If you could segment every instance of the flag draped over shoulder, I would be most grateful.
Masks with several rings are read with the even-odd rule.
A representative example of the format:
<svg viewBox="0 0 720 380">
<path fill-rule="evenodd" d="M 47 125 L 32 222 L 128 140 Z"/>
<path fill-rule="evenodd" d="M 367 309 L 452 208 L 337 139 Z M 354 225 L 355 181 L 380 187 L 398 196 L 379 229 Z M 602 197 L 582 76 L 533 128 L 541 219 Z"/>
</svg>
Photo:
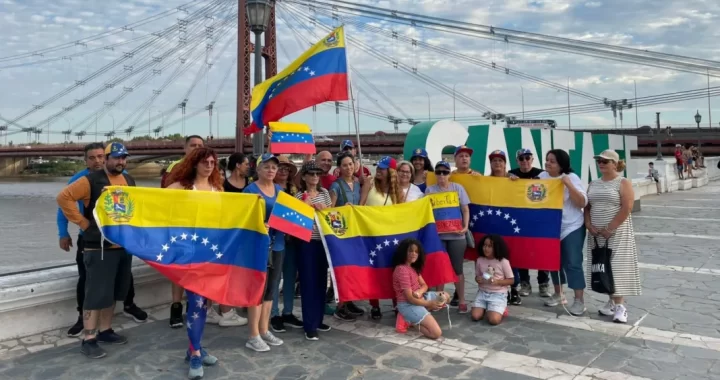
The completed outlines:
<svg viewBox="0 0 720 380">
<path fill-rule="evenodd" d="M 453 174 L 449 180 L 463 185 L 470 199 L 470 229 L 477 241 L 485 235 L 494 234 L 502 236 L 509 247 L 511 267 L 518 268 L 557 271 L 560 266 L 560 238 L 564 190 L 564 186 L 560 179 L 542 180 L 526 180 L 520 179 L 512 181 L 507 178 L 474 176 L 463 174 Z M 477 249 L 467 250 L 465 257 L 472 260 L 477 259 Z"/>
<path fill-rule="evenodd" d="M 374 299 L 389 299 L 395 296 L 392 284 L 392 264 L 393 256 L 401 241 L 408 238 L 413 238 L 422 242 L 426 255 L 425 265 L 422 275 L 429 287 L 457 281 L 448 256 L 444 251 L 435 226 L 431 202 L 424 198 L 413 202 L 389 206 L 346 206 L 318 211 L 317 217 L 336 285 L 336 290 L 341 301 L 348 301 Z"/>
<path fill-rule="evenodd" d="M 278 121 L 282 118 L 293 113 L 327 101 L 343 101 L 348 100 L 348 69 L 346 55 L 346 41 L 343 27 L 339 27 L 309 49 L 280 73 L 253 88 L 250 107 L 253 120 L 253 124 L 246 130 L 244 134 L 250 134 L 261 130 L 271 122 Z"/>
<path fill-rule="evenodd" d="M 270 241 L 263 220 L 265 201 L 256 195 L 230 193 L 109 186 L 95 205 L 94 215 L 104 237 L 108 240 L 125 248 L 127 252 L 143 260 L 176 284 L 218 303 L 233 306 L 254 306 L 261 302 L 266 274 Z"/>
</svg>

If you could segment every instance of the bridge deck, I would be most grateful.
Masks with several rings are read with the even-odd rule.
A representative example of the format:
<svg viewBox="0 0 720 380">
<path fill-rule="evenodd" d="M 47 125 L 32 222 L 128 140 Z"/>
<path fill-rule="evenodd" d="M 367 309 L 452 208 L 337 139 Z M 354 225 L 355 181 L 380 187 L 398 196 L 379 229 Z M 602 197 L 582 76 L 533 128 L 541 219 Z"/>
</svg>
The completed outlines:
<svg viewBox="0 0 720 380">
<path fill-rule="evenodd" d="M 267 353 L 253 353 L 243 347 L 247 328 L 206 327 L 205 345 L 222 360 L 218 366 L 206 369 L 206 379 L 429 379 L 434 378 L 551 379 L 720 379 L 720 256 L 716 255 L 720 182 L 703 188 L 643 198 L 643 211 L 634 215 L 637 240 L 639 246 L 643 295 L 628 300 L 631 321 L 626 325 L 614 324 L 597 315 L 597 308 L 607 299 L 591 292 L 586 296 L 588 316 L 580 318 L 566 316 L 561 308 L 546 308 L 535 294 L 525 298 L 523 306 L 510 308 L 510 317 L 499 326 L 491 327 L 484 323 L 472 323 L 468 317 L 451 313 L 453 329 L 449 329 L 445 313 L 436 313 L 444 328 L 446 340 L 440 344 L 419 338 L 417 332 L 400 335 L 394 334 L 392 313 L 388 310 L 380 323 L 365 320 L 354 323 L 340 323 L 328 316 L 325 321 L 334 325 L 334 330 L 323 334 L 318 342 L 306 341 L 299 330 L 279 334 L 287 343 Z M 153 309 L 151 322 L 139 325 L 123 317 L 117 318 L 118 328 L 131 338 L 128 345 L 108 348 L 109 356 L 95 362 L 80 356 L 78 339 L 64 337 L 61 330 L 0 344 L 0 378 L 53 379 L 181 379 L 187 374 L 182 351 L 187 345 L 184 331 L 167 327 L 168 308 Z M 468 262 L 466 272 L 473 271 Z M 469 286 L 468 297 L 475 287 Z"/>
</svg>

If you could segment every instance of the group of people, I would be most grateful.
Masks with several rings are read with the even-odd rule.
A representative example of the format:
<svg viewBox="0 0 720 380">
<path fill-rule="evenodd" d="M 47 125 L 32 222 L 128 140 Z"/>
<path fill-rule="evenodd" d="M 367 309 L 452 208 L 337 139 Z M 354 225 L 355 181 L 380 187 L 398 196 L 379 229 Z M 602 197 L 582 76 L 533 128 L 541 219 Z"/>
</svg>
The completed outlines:
<svg viewBox="0 0 720 380">
<path fill-rule="evenodd" d="M 684 179 L 685 175 L 689 178 L 694 178 L 693 171 L 701 168 L 705 168 L 704 159 L 700 150 L 697 146 L 687 144 L 684 146 L 676 143 L 674 156 L 676 161 L 676 167 L 679 179 Z"/>
<path fill-rule="evenodd" d="M 443 292 L 443 285 L 430 291 L 420 275 L 424 261 L 423 246 L 416 240 L 404 240 L 395 252 L 393 279 L 396 326 L 401 333 L 414 324 L 429 338 L 439 338 L 442 330 L 429 312 L 444 307 L 456 307 L 459 313 L 470 313 L 473 320 L 485 319 L 491 324 L 498 324 L 507 313 L 508 304 L 519 304 L 532 293 L 529 270 L 511 267 L 512 254 L 500 236 L 484 236 L 477 245 L 478 255 L 474 274 L 478 289 L 470 304 L 466 298 L 463 264 L 470 221 L 469 197 L 462 185 L 451 181 L 451 174 L 483 175 L 470 169 L 473 150 L 466 146 L 457 147 L 454 154 L 455 168 L 444 160 L 432 165 L 424 148 L 415 149 L 407 162 L 385 157 L 378 161 L 375 175 L 360 164 L 352 141 L 343 141 L 340 154 L 334 156 L 328 151 L 306 156 L 300 170 L 286 156 L 265 154 L 254 159 L 241 153 L 232 154 L 227 161 L 228 176 L 221 172 L 217 154 L 198 136 L 189 136 L 185 143 L 185 156 L 170 166 L 163 175 L 161 187 L 194 191 L 225 191 L 255 194 L 264 198 L 266 223 L 280 192 L 287 192 L 318 210 L 343 205 L 386 206 L 414 201 L 431 193 L 452 191 L 458 194 L 462 219 L 462 231 L 439 234 L 458 279 L 453 296 Z M 616 292 L 599 312 L 620 323 L 628 321 L 624 297 L 640 294 L 637 256 L 630 214 L 634 198 L 630 181 L 621 176 L 625 164 L 614 151 L 608 150 L 595 157 L 602 176 L 586 189 L 572 169 L 567 152 L 557 149 L 546 153 L 544 171 L 533 166 L 534 156 L 530 149 L 516 151 L 517 169 L 507 171 L 507 154 L 499 149 L 489 154 L 491 176 L 505 177 L 509 180 L 560 178 L 565 186 L 561 236 L 561 271 L 552 273 L 538 272 L 539 295 L 548 298 L 545 305 L 554 306 L 567 303 L 562 287 L 566 283 L 574 292 L 574 300 L 568 311 L 574 315 L 585 313 L 584 293 L 590 273 L 589 253 L 596 243 L 613 249 L 612 265 Z M 306 339 L 314 341 L 331 328 L 322 321 L 326 313 L 349 322 L 367 312 L 352 301 L 342 300 L 330 312 L 326 301 L 328 264 L 316 225 L 309 242 L 301 241 L 270 228 L 271 250 L 262 304 L 247 308 L 247 318 L 243 317 L 230 305 L 213 306 L 212 301 L 186 290 L 186 323 L 183 319 L 183 289 L 173 284 L 170 326 L 174 328 L 186 326 L 190 343 L 186 356 L 189 366 L 189 377 L 195 379 L 203 377 L 203 365 L 213 365 L 219 360 L 202 349 L 203 324 L 210 323 L 226 326 L 248 325 L 247 349 L 262 352 L 283 344 L 283 340 L 272 334 L 285 332 L 285 327 L 303 328 Z M 148 317 L 132 303 L 132 279 L 129 256 L 123 249 L 103 240 L 92 216 L 92 210 L 104 186 L 113 185 L 134 186 L 134 179 L 124 171 L 128 152 L 122 144 L 113 143 L 105 147 L 92 143 L 84 149 L 89 172 L 78 174 L 58 196 L 61 249 L 69 250 L 67 222 L 61 227 L 61 216 L 80 226 L 83 248 L 78 247 L 78 267 L 81 277 L 78 287 L 78 308 L 83 318 L 67 334 L 78 335 L 84 330 L 81 352 L 92 359 L 107 355 L 98 343 L 127 343 L 126 338 L 112 331 L 111 324 L 115 301 L 125 301 L 125 312 L 140 321 Z M 379 300 L 369 300 L 371 319 L 383 318 Z M 297 282 L 299 287 L 302 321 L 293 312 Z M 437 183 L 429 187 L 425 181 L 430 170 L 435 173 Z M 281 313 L 279 298 L 281 277 L 283 281 Z M 583 253 L 583 242 L 588 238 L 588 255 Z M 95 260 L 103 249 L 105 260 Z M 255 166 L 255 176 L 250 177 L 250 166 Z M 554 294 L 550 294 L 550 280 L 554 284 Z"/>
</svg>

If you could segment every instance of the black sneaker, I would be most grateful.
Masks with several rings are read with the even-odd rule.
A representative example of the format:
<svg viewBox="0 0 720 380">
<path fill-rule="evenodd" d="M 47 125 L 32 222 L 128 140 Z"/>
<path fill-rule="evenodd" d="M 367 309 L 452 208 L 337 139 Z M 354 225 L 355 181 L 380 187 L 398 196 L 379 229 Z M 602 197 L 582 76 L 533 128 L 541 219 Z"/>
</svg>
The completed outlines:
<svg viewBox="0 0 720 380">
<path fill-rule="evenodd" d="M 96 337 L 97 341 L 101 343 L 118 344 L 125 344 L 128 342 L 127 338 L 116 333 L 114 331 L 112 328 L 98 333 Z"/>
<path fill-rule="evenodd" d="M 355 316 L 360 316 L 364 315 L 364 310 L 355 305 L 355 304 L 351 302 L 347 302 L 344 304 L 349 313 Z"/>
<path fill-rule="evenodd" d="M 286 331 L 284 324 L 283 317 L 277 316 L 271 318 L 270 322 L 271 328 L 274 332 L 281 333 Z"/>
<path fill-rule="evenodd" d="M 382 318 L 382 313 L 379 307 L 373 307 L 371 310 L 371 318 L 374 320 L 378 320 Z"/>
<path fill-rule="evenodd" d="M 106 356 L 107 354 L 98 344 L 97 339 L 90 339 L 88 340 L 83 340 L 81 344 L 81 353 L 89 358 L 94 359 L 98 359 Z"/>
<path fill-rule="evenodd" d="M 182 305 L 179 301 L 171 305 L 170 316 L 169 323 L 171 328 L 180 328 L 184 326 L 182 314 L 183 314 Z"/>
<path fill-rule="evenodd" d="M 453 295 L 453 297 L 450 303 L 450 306 L 453 307 L 457 307 L 459 304 L 459 299 L 457 291 L 455 291 Z"/>
<path fill-rule="evenodd" d="M 77 337 L 81 335 L 83 331 L 84 326 L 83 325 L 83 321 L 82 316 L 79 316 L 75 324 L 67 331 L 67 335 L 71 337 Z"/>
<path fill-rule="evenodd" d="M 292 328 L 303 328 L 303 322 L 296 317 L 296 316 L 292 314 L 287 314 L 289 315 L 284 315 L 282 316 L 282 320 L 283 324 L 290 326 Z"/>
<path fill-rule="evenodd" d="M 332 284 L 328 289 L 326 293 L 326 296 L 325 303 L 333 303 L 335 300 L 334 290 Z"/>
<path fill-rule="evenodd" d="M 511 290 L 509 303 L 512 305 L 520 305 L 522 304 L 522 300 L 518 293 L 517 289 L 513 288 Z"/>
<path fill-rule="evenodd" d="M 135 322 L 140 323 L 147 322 L 148 314 L 133 303 L 132 305 L 126 306 L 124 307 L 123 314 L 128 317 L 133 319 Z"/>
<path fill-rule="evenodd" d="M 331 330 L 331 328 L 330 326 L 323 323 L 321 323 L 318 328 L 319 331 L 326 332 Z"/>
<path fill-rule="evenodd" d="M 354 316 L 348 311 L 347 304 L 340 307 L 339 307 L 333 315 L 336 318 L 340 320 L 348 322 L 352 322 L 356 320 Z"/>
<path fill-rule="evenodd" d="M 315 341 L 319 340 L 319 336 L 317 332 L 316 331 L 314 332 L 306 332 L 305 335 L 306 339 L 311 341 Z"/>
</svg>

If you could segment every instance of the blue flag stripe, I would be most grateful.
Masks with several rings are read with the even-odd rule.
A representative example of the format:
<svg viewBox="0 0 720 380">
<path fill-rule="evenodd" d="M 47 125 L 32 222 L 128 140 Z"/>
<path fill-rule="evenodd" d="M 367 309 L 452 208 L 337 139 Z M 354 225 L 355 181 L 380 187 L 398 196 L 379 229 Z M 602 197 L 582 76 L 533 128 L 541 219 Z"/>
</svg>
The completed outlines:
<svg viewBox="0 0 720 380">
<path fill-rule="evenodd" d="M 273 132 L 271 139 L 271 143 L 301 143 L 314 144 L 314 142 L 312 134 L 306 133 L 284 132 Z"/>
<path fill-rule="evenodd" d="M 299 213 L 280 203 L 276 203 L 273 209 L 272 214 L 278 217 L 296 225 L 300 228 L 305 229 L 312 229 L 313 227 L 314 220 L 303 215 Z"/>
<path fill-rule="evenodd" d="M 562 220 L 562 209 L 533 209 L 489 206 L 470 204 L 470 231 L 485 234 L 494 234 L 505 236 L 537 238 L 550 238 L 559 239 Z"/>
</svg>

